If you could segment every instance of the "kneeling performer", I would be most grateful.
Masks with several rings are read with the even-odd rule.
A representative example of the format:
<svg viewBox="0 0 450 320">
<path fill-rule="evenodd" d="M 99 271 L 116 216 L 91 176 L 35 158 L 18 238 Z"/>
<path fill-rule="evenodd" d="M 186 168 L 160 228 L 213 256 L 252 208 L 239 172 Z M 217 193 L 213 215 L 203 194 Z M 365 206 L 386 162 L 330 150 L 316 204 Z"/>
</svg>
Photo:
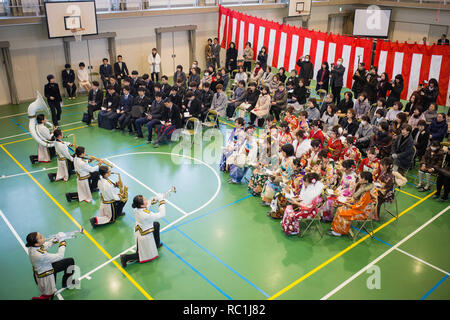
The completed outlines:
<svg viewBox="0 0 450 320">
<path fill-rule="evenodd" d="M 101 159 L 91 157 L 89 161 L 85 160 L 86 152 L 84 147 L 80 146 L 76 148 L 74 160 L 74 165 L 77 176 L 77 192 L 73 193 L 66 193 L 66 197 L 67 201 L 78 200 L 79 202 L 83 201 L 88 202 L 92 202 L 92 192 L 98 191 L 99 167 L 103 162 Z M 94 160 L 98 161 L 99 165 L 91 166 L 87 163 Z"/>
<path fill-rule="evenodd" d="M 134 215 L 136 222 L 134 231 L 136 242 L 136 253 L 132 254 L 123 254 L 120 256 L 122 267 L 126 267 L 128 261 L 138 261 L 141 263 L 147 262 L 156 259 L 158 256 L 158 251 L 157 249 L 161 247 L 159 230 L 161 225 L 156 220 L 164 217 L 166 213 L 165 210 L 165 204 L 164 195 L 159 194 L 156 196 L 149 200 L 148 200 L 142 195 L 138 195 L 134 197 L 132 206 L 134 209 Z M 159 212 L 152 212 L 150 209 L 151 205 L 159 202 Z"/>
<path fill-rule="evenodd" d="M 62 287 L 67 287 L 68 283 L 75 271 L 74 267 L 75 263 L 73 258 L 64 258 L 64 256 L 66 245 L 66 241 L 55 238 L 47 240 L 38 232 L 33 232 L 28 234 L 26 240 L 27 241 L 26 245 L 31 263 L 33 267 L 34 277 L 42 296 L 33 299 L 52 299 L 56 291 L 56 274 L 59 272 L 64 271 L 64 275 L 62 279 Z M 59 242 L 57 253 L 53 254 L 48 252 L 47 249 Z"/>
<path fill-rule="evenodd" d="M 60 129 L 56 129 L 53 133 L 53 140 L 55 140 L 55 149 L 57 156 L 57 163 L 58 165 L 57 169 L 57 173 L 49 173 L 48 176 L 51 182 L 62 180 L 67 181 L 74 172 L 74 166 L 73 162 L 74 160 L 72 156 L 69 151 L 69 147 L 71 144 L 67 142 L 63 141 L 62 142 L 63 134 Z"/>
<path fill-rule="evenodd" d="M 109 167 L 105 166 L 100 166 L 99 171 L 100 175 L 100 179 L 98 184 L 100 191 L 100 196 L 101 200 L 99 216 L 91 218 L 90 221 L 93 228 L 95 228 L 100 225 L 109 224 L 115 222 L 116 218 L 126 214 L 122 211 L 127 201 L 127 191 L 123 189 L 123 185 L 119 176 L 119 182 L 115 183 L 108 179 L 112 174 Z M 115 192 L 115 188 L 120 188 L 120 193 Z"/>
</svg>

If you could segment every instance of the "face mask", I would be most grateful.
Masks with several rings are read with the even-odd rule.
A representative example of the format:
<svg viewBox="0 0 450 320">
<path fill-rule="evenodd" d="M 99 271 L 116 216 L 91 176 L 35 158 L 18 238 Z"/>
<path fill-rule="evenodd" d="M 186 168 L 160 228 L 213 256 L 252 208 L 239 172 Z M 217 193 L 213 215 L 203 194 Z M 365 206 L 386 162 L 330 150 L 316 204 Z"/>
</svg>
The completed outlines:
<svg viewBox="0 0 450 320">
<path fill-rule="evenodd" d="M 339 61 L 336 62 L 337 65 L 341 65 L 341 62 Z"/>
<path fill-rule="evenodd" d="M 363 126 L 367 125 L 367 121 L 362 121 L 361 124 L 362 122 Z"/>
<path fill-rule="evenodd" d="M 431 150 L 435 151 L 439 149 L 436 147 L 431 147 Z"/>
<path fill-rule="evenodd" d="M 209 76 L 209 73 L 206 73 L 203 75 L 208 76 Z"/>
<path fill-rule="evenodd" d="M 303 59 L 307 62 L 310 60 L 307 58 Z"/>
</svg>

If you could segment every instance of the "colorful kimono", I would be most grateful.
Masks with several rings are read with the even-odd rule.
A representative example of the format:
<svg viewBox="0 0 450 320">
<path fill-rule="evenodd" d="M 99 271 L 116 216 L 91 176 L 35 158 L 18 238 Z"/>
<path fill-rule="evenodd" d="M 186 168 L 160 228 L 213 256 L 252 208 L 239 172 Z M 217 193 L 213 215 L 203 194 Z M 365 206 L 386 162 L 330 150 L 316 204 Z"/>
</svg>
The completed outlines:
<svg viewBox="0 0 450 320">
<path fill-rule="evenodd" d="M 336 204 L 337 197 L 341 196 L 348 198 L 352 196 L 353 194 L 356 183 L 356 175 L 354 171 L 349 174 L 343 173 L 342 178 L 338 187 L 335 191 L 335 195 L 331 195 L 327 197 L 326 205 L 325 203 L 322 214 L 323 216 L 323 220 L 328 222 L 333 220 L 333 210 Z"/>
<path fill-rule="evenodd" d="M 286 144 L 292 144 L 293 140 L 291 133 L 286 133 L 282 131 L 279 134 L 279 145 L 282 146 Z"/>
<path fill-rule="evenodd" d="M 289 116 L 285 116 L 284 121 L 286 121 L 289 125 L 289 127 L 291 132 L 295 132 L 299 127 L 299 122 L 297 118 L 293 115 Z"/>
<path fill-rule="evenodd" d="M 351 226 L 351 222 L 355 220 L 364 220 L 368 217 L 371 212 L 371 206 L 374 202 L 373 200 L 375 195 L 374 188 L 373 184 L 366 184 L 361 186 L 355 191 L 354 196 L 354 204 L 347 204 L 339 207 L 333 220 L 331 226 L 333 231 L 342 235 L 348 234 L 349 230 Z"/>
<path fill-rule="evenodd" d="M 371 172 L 373 176 L 373 180 L 376 181 L 381 171 L 381 167 L 380 162 L 378 158 L 373 159 L 375 160 L 370 160 L 367 156 L 366 158 L 362 160 L 358 169 L 358 173 L 365 171 Z"/>
<path fill-rule="evenodd" d="M 341 154 L 340 160 L 354 160 L 356 164 L 358 164 L 361 158 L 361 154 L 359 150 L 359 149 L 354 146 L 350 146 L 352 147 L 346 147 Z"/>
<path fill-rule="evenodd" d="M 287 204 L 286 194 L 285 196 L 284 190 L 282 190 L 276 194 L 275 194 L 274 198 L 271 203 L 271 211 L 269 214 L 272 218 L 279 219 L 283 218 L 284 212 L 286 208 Z M 289 193 L 293 196 L 297 197 L 300 193 L 303 183 L 303 178 L 306 173 L 303 169 L 299 171 L 295 171 L 292 176 L 287 185 L 288 187 Z"/>
<path fill-rule="evenodd" d="M 230 176 L 234 183 L 240 183 L 242 179 L 245 175 L 247 171 L 250 166 L 256 166 L 257 162 L 257 154 L 258 148 L 256 140 L 254 137 L 250 137 L 246 139 L 242 145 L 236 153 L 235 161 L 231 163 L 227 162 L 229 164 Z M 230 158 L 227 160 L 231 160 L 231 156 Z"/>
<path fill-rule="evenodd" d="M 299 120 L 298 128 L 301 129 L 307 133 L 309 129 L 308 121 L 306 120 L 302 121 L 304 120 Z"/>
<path fill-rule="evenodd" d="M 394 190 L 395 180 L 394 175 L 390 172 L 382 172 L 376 181 L 377 182 L 381 184 L 381 187 L 377 189 L 378 195 L 378 203 L 379 207 L 383 202 L 392 202 L 394 199 Z"/>
<path fill-rule="evenodd" d="M 220 164 L 220 170 L 223 171 L 227 171 L 227 160 L 229 156 L 230 156 L 241 146 L 245 139 L 245 133 L 243 128 L 234 128 L 229 137 L 226 145 L 223 152 Z"/>
<path fill-rule="evenodd" d="M 331 157 L 334 161 L 338 161 L 340 158 L 343 151 L 343 147 L 340 138 L 334 139 L 330 138 L 327 143 L 327 147 L 330 153 Z"/>
<path fill-rule="evenodd" d="M 281 224 L 283 231 L 288 235 L 297 235 L 300 231 L 300 219 L 309 219 L 314 218 L 319 211 L 322 201 L 321 194 L 323 190 L 324 186 L 320 181 L 311 184 L 306 187 L 303 184 L 299 197 L 301 203 L 299 207 L 292 205 L 288 205 L 285 210 L 283 218 Z"/>
<path fill-rule="evenodd" d="M 295 158 L 294 156 L 286 158 L 283 158 L 281 162 L 280 167 L 275 174 L 275 178 L 272 182 L 271 178 L 267 180 L 262 192 L 261 195 L 262 200 L 267 203 L 271 203 L 274 197 L 277 192 L 281 191 L 281 187 L 279 185 L 280 181 L 286 183 L 290 178 L 294 171 L 293 168 L 293 161 Z"/>
<path fill-rule="evenodd" d="M 312 149 L 310 149 L 310 150 L 306 155 L 305 153 L 305 157 L 308 161 L 308 164 L 310 167 L 315 166 L 318 162 L 318 153 L 320 152 L 320 148 L 317 152 Z"/>
<path fill-rule="evenodd" d="M 318 129 L 320 130 L 314 132 L 313 130 L 310 131 L 310 135 L 309 136 L 311 140 L 319 140 L 323 146 L 324 143 L 324 140 L 325 138 L 323 134 L 322 130 Z"/>
</svg>

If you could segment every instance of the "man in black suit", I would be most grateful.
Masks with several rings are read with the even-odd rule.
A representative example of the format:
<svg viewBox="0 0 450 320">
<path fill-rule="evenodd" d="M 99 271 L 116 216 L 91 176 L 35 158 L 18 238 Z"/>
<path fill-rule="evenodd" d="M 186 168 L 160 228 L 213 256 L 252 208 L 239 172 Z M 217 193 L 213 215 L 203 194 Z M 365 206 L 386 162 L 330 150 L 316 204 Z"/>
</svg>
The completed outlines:
<svg viewBox="0 0 450 320">
<path fill-rule="evenodd" d="M 211 47 L 211 52 L 213 56 L 212 64 L 215 68 L 217 66 L 216 70 L 220 68 L 220 54 L 221 46 L 220 46 L 218 38 L 214 38 L 214 42 L 212 46 Z"/>
<path fill-rule="evenodd" d="M 192 91 L 188 91 L 185 96 L 185 99 L 183 104 L 181 108 L 181 111 L 183 115 L 183 121 L 186 122 L 188 118 L 193 117 L 194 117 L 199 119 L 201 115 L 201 102 L 197 99 Z"/>
<path fill-rule="evenodd" d="M 138 115 L 136 114 L 132 115 L 132 122 L 135 128 L 136 134 L 136 139 L 141 138 L 143 138 L 142 130 L 141 125 L 145 123 L 145 119 L 147 119 L 145 113 L 147 113 L 150 105 L 151 105 L 151 100 L 146 96 L 145 95 L 146 88 L 140 86 L 138 89 L 138 94 L 139 95 L 134 98 L 133 108 L 136 108 L 136 106 L 140 106 L 142 112 Z"/>
<path fill-rule="evenodd" d="M 437 45 L 449 45 L 449 41 L 446 37 L 446 34 L 442 34 L 441 38 L 437 41 Z"/>
<path fill-rule="evenodd" d="M 182 121 L 180 109 L 177 105 L 173 104 L 171 98 L 166 98 L 164 101 L 165 108 L 164 109 L 161 122 L 161 126 L 158 129 L 158 139 L 153 143 L 155 147 L 159 147 L 160 144 L 169 141 L 174 131 L 178 129 L 182 128 Z"/>
<path fill-rule="evenodd" d="M 147 74 L 143 74 L 142 77 L 143 82 L 144 80 L 145 86 L 148 89 L 149 95 L 150 100 L 153 101 L 155 96 L 154 95 L 154 89 L 155 83 L 151 80 L 149 75 Z"/>
<path fill-rule="evenodd" d="M 66 90 L 68 95 L 68 99 L 71 100 L 76 99 L 76 88 L 77 88 L 74 82 L 75 80 L 75 74 L 73 69 L 71 69 L 71 65 L 69 64 L 65 64 L 65 70 L 63 70 L 61 76 L 62 74 L 63 87 L 67 89 Z"/>
<path fill-rule="evenodd" d="M 336 65 L 332 64 L 331 66 L 331 70 L 330 83 L 332 91 L 333 97 L 333 101 L 337 105 L 338 105 L 341 99 L 340 97 L 340 93 L 343 86 L 344 81 L 343 78 L 345 72 L 345 68 L 342 64 L 344 59 L 340 58 L 337 61 Z"/>
<path fill-rule="evenodd" d="M 98 126 L 106 129 L 111 130 L 115 128 L 114 123 L 114 114 L 116 114 L 120 104 L 120 97 L 119 95 L 111 85 L 107 87 L 107 93 L 104 99 L 102 109 L 98 114 Z"/>
<path fill-rule="evenodd" d="M 120 100 L 120 105 L 118 111 L 118 121 L 120 125 L 120 129 L 123 133 L 126 127 L 130 124 L 131 118 L 131 110 L 134 104 L 134 99 L 130 92 L 131 90 L 129 86 L 128 85 L 123 87 L 122 92 L 123 90 L 123 93 Z"/>
<path fill-rule="evenodd" d="M 100 110 L 102 105 L 103 105 L 103 93 L 99 88 L 99 82 L 97 81 L 93 81 L 91 90 L 89 91 L 88 98 L 88 118 L 86 123 L 90 126 L 93 116 L 93 112 L 97 110 Z"/>
<path fill-rule="evenodd" d="M 116 93 L 120 95 L 121 91 L 121 86 L 120 81 L 116 80 L 117 79 L 113 76 L 111 76 L 109 81 L 109 85 L 106 87 L 111 86 L 114 88 L 114 89 Z"/>
<path fill-rule="evenodd" d="M 302 77 L 305 81 L 305 86 L 309 86 L 314 73 L 314 67 L 310 60 L 310 56 L 306 55 L 305 57 L 300 57 L 296 64 L 301 68 L 299 74 L 299 78 L 302 79 Z"/>
<path fill-rule="evenodd" d="M 107 58 L 103 58 L 103 63 L 104 64 L 100 65 L 99 71 L 103 85 L 105 91 L 108 86 L 109 81 L 113 74 L 112 66 L 108 63 L 108 59 Z"/>
<path fill-rule="evenodd" d="M 122 56 L 118 54 L 117 61 L 114 65 L 114 73 L 118 81 L 121 81 L 122 78 L 129 75 L 128 69 L 125 62 L 122 61 Z"/>
<path fill-rule="evenodd" d="M 168 97 L 169 96 L 171 87 L 168 82 L 168 77 L 165 75 L 164 74 L 161 78 L 162 83 L 161 84 L 161 91 L 163 98 L 164 99 Z"/>
<path fill-rule="evenodd" d="M 160 92 L 155 93 L 155 99 L 152 104 L 150 108 L 149 112 L 147 116 L 148 122 L 147 121 L 148 136 L 147 143 L 151 143 L 152 139 L 153 128 L 155 128 L 155 132 L 156 130 L 156 126 L 160 125 L 163 114 L 164 108 L 165 108 L 162 100 L 162 96 Z"/>
<path fill-rule="evenodd" d="M 51 74 L 47 76 L 48 83 L 44 86 L 44 94 L 47 99 L 48 104 L 50 108 L 52 116 L 52 121 L 55 126 L 58 126 L 58 122 L 61 118 L 62 108 L 61 110 L 62 99 L 60 93 L 58 84 L 55 81 L 55 77 Z"/>
</svg>

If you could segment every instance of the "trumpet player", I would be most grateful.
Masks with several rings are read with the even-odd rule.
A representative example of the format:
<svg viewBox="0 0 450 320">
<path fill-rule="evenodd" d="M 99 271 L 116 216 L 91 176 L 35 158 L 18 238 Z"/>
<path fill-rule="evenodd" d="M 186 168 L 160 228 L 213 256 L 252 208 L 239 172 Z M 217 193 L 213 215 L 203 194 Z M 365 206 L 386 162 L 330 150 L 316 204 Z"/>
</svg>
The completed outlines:
<svg viewBox="0 0 450 320">
<path fill-rule="evenodd" d="M 126 214 L 122 211 L 127 201 L 122 201 L 119 193 L 115 189 L 119 187 L 118 183 L 112 182 L 109 178 L 112 174 L 109 167 L 105 166 L 99 166 L 100 179 L 98 185 L 100 192 L 101 203 L 100 206 L 99 215 L 90 219 L 90 222 L 93 228 L 95 228 L 101 225 L 109 224 L 115 222 L 116 218 Z"/>
<path fill-rule="evenodd" d="M 157 196 L 147 200 L 143 195 L 138 195 L 134 197 L 132 207 L 134 210 L 134 215 L 136 222 L 134 229 L 134 233 L 137 246 L 136 252 L 132 254 L 123 254 L 120 256 L 121 264 L 124 269 L 127 265 L 127 262 L 138 261 L 141 263 L 151 261 L 159 257 L 158 250 L 161 246 L 159 233 L 160 225 L 156 220 L 163 218 L 166 213 L 164 195 L 158 194 Z M 158 203 L 159 210 L 156 212 L 151 211 L 150 208 L 153 202 Z"/>
<path fill-rule="evenodd" d="M 56 173 L 49 173 L 48 176 L 51 182 L 62 180 L 67 181 L 74 172 L 74 166 L 73 162 L 74 160 L 72 156 L 69 151 L 69 146 L 73 146 L 70 143 L 63 141 L 63 134 L 60 129 L 56 129 L 53 133 L 53 138 L 51 139 L 55 141 L 55 149 L 57 156 L 57 163 L 58 165 Z"/>
<path fill-rule="evenodd" d="M 92 202 L 92 192 L 98 191 L 99 167 L 103 162 L 103 160 L 92 157 L 88 160 L 86 160 L 86 152 L 84 147 L 78 146 L 75 152 L 74 162 L 74 166 L 77 176 L 77 193 L 66 193 L 66 197 L 67 201 L 78 200 L 79 202 L 83 201 L 88 202 Z M 98 165 L 94 166 L 90 166 L 88 162 L 94 161 L 98 161 Z"/>
<path fill-rule="evenodd" d="M 64 270 L 64 274 L 62 280 L 62 287 L 67 287 L 69 281 L 74 273 L 75 269 L 73 267 L 75 263 L 73 258 L 64 258 L 66 246 L 66 241 L 62 241 L 58 242 L 56 239 L 47 241 L 39 232 L 32 232 L 27 235 L 26 240 L 26 245 L 31 263 L 33 267 L 34 278 L 38 287 L 41 292 L 41 296 L 36 299 L 51 299 L 56 291 L 56 274 Z M 57 253 L 50 253 L 47 251 L 51 246 L 58 244 L 58 249 Z"/>
<path fill-rule="evenodd" d="M 48 141 L 52 140 L 52 134 L 50 130 L 53 129 L 53 125 L 48 122 L 44 114 L 39 114 L 35 117 L 38 124 L 36 127 L 37 132 L 43 139 Z M 50 162 L 52 157 L 55 155 L 55 151 L 54 147 L 48 148 L 38 143 L 38 150 L 37 155 L 31 155 L 30 160 L 33 164 L 36 162 L 41 162 L 46 163 Z"/>
</svg>

